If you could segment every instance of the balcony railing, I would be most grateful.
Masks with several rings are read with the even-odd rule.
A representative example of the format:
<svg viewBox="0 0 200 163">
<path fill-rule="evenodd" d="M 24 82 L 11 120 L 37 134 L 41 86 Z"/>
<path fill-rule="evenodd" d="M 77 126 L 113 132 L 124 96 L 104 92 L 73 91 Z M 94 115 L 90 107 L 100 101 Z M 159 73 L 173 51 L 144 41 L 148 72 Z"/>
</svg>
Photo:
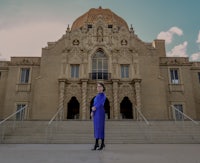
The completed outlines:
<svg viewBox="0 0 200 163">
<path fill-rule="evenodd" d="M 89 73 L 89 78 L 93 80 L 99 80 L 97 79 L 106 80 L 110 80 L 111 78 L 111 74 L 106 72 L 92 72 L 94 73 Z"/>
<path fill-rule="evenodd" d="M 31 84 L 16 84 L 16 91 L 25 92 L 30 92 L 31 90 Z"/>
<path fill-rule="evenodd" d="M 172 92 L 184 92 L 184 85 L 182 84 L 169 84 L 169 91 Z"/>
</svg>

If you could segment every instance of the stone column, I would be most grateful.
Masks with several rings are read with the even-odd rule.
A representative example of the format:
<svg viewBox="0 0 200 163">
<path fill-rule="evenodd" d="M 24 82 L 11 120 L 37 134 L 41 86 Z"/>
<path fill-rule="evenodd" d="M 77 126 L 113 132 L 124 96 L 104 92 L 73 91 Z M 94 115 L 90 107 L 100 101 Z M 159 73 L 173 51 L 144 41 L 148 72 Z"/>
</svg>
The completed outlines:
<svg viewBox="0 0 200 163">
<path fill-rule="evenodd" d="M 112 80 L 113 82 L 113 103 L 114 105 L 113 110 L 114 108 L 114 114 L 113 118 L 117 120 L 119 118 L 119 114 L 118 101 L 118 80 L 114 79 Z"/>
<path fill-rule="evenodd" d="M 57 108 L 62 110 L 59 114 L 59 119 L 64 119 L 64 109 L 63 111 L 64 107 L 64 101 L 65 87 L 65 79 L 59 79 L 59 108 Z"/>
<path fill-rule="evenodd" d="M 81 106 L 82 113 L 81 118 L 82 116 L 82 120 L 86 120 L 87 114 L 87 108 L 86 104 L 87 104 L 86 98 L 87 94 L 87 83 L 88 79 L 82 79 L 82 108 Z"/>
<path fill-rule="evenodd" d="M 136 106 L 139 112 L 140 110 L 141 112 L 141 84 L 140 86 L 141 82 L 141 79 L 135 79 L 133 80 L 135 89 L 136 101 Z"/>
</svg>

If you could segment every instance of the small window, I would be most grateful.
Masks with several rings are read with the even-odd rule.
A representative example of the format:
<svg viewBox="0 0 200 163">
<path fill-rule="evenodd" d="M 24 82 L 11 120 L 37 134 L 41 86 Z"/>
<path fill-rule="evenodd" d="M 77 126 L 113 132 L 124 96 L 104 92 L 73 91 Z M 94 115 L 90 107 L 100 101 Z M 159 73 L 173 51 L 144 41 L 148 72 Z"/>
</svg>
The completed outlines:
<svg viewBox="0 0 200 163">
<path fill-rule="evenodd" d="M 198 72 L 198 76 L 199 82 L 200 84 L 200 72 Z"/>
<path fill-rule="evenodd" d="M 170 72 L 171 84 L 180 84 L 180 82 L 178 73 L 178 69 L 170 69 Z"/>
<path fill-rule="evenodd" d="M 88 24 L 88 28 L 92 28 L 92 24 Z"/>
<path fill-rule="evenodd" d="M 25 84 L 29 82 L 29 80 L 30 68 L 21 68 L 21 70 L 20 83 L 21 83 Z"/>
<path fill-rule="evenodd" d="M 16 120 L 23 120 L 25 115 L 25 109 L 24 109 L 21 108 L 25 108 L 26 105 L 24 104 L 17 104 L 17 107 L 16 111 L 20 111 L 18 110 L 22 109 L 21 111 L 16 114 Z"/>
<path fill-rule="evenodd" d="M 79 78 L 79 65 L 71 65 L 71 78 Z"/>
<path fill-rule="evenodd" d="M 108 28 L 112 28 L 113 26 L 112 25 L 108 25 Z"/>
<path fill-rule="evenodd" d="M 129 65 L 121 65 L 121 78 L 129 78 Z"/>
<path fill-rule="evenodd" d="M 175 111 L 175 115 L 174 115 L 176 120 L 183 120 L 183 115 L 180 113 L 183 113 L 183 105 L 181 104 L 176 104 L 173 106 L 177 109 Z"/>
</svg>

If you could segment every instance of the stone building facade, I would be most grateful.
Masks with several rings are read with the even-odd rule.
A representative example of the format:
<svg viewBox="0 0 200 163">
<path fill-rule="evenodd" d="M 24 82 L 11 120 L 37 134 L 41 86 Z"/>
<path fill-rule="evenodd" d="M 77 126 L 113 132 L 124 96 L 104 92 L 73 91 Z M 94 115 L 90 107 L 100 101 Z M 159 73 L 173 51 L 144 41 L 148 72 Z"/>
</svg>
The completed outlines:
<svg viewBox="0 0 200 163">
<path fill-rule="evenodd" d="M 96 94 L 96 84 L 100 81 L 105 83 L 107 98 L 105 104 L 106 115 L 108 119 L 114 120 L 129 119 L 137 120 L 139 117 L 138 111 L 143 113 L 146 118 L 152 120 L 170 120 L 175 116 L 180 119 L 180 114 L 173 115 L 170 105 L 174 105 L 182 112 L 195 119 L 200 119 L 200 62 L 190 62 L 188 58 L 166 57 L 165 46 L 164 40 L 155 40 L 150 43 L 144 42 L 137 37 L 131 25 L 130 29 L 125 21 L 110 10 L 99 7 L 96 9 L 91 9 L 74 21 L 73 26 L 67 28 L 66 32 L 57 42 L 48 42 L 48 46 L 42 49 L 42 57 L 12 57 L 10 61 L 0 61 L 0 120 L 24 106 L 28 106 L 26 113 L 28 120 L 47 120 L 51 119 L 58 109 L 63 109 L 62 120 L 71 119 L 89 120 L 91 105 Z"/>
</svg>

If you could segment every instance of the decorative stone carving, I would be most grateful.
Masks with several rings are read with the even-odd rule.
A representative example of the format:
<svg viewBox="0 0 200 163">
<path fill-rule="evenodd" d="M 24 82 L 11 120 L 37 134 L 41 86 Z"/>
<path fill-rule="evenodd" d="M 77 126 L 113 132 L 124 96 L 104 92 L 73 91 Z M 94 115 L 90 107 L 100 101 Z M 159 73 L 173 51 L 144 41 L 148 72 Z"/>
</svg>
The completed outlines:
<svg viewBox="0 0 200 163">
<path fill-rule="evenodd" d="M 119 31 L 118 27 L 114 25 L 113 28 L 112 32 L 113 30 L 113 33 L 117 33 Z"/>
<path fill-rule="evenodd" d="M 87 96 L 86 98 L 87 94 L 87 80 L 82 80 L 82 108 L 81 106 L 82 112 L 82 120 L 85 120 L 87 116 L 86 117 L 87 109 Z"/>
<path fill-rule="evenodd" d="M 113 107 L 114 111 L 114 119 L 118 119 L 119 118 L 119 114 L 118 105 L 119 107 L 118 102 L 118 80 L 113 80 L 113 94 L 114 108 Z"/>
<path fill-rule="evenodd" d="M 160 65 L 166 66 L 164 65 L 169 66 L 170 65 L 171 66 L 175 66 L 186 65 L 190 65 L 193 63 L 189 62 L 189 59 L 188 58 L 176 57 L 170 57 L 166 58 L 168 57 L 162 57 L 164 58 L 160 58 Z"/>
<path fill-rule="evenodd" d="M 129 48 L 121 48 L 120 51 L 119 55 L 120 61 L 120 63 L 128 64 L 131 63 L 132 59 L 132 55 L 131 55 L 129 50 L 127 49 Z"/>
<path fill-rule="evenodd" d="M 80 49 L 81 48 L 75 47 L 69 52 L 71 53 L 67 56 L 70 56 L 68 57 L 69 61 L 69 63 L 73 63 L 77 64 L 82 62 L 82 54 L 81 56 L 82 52 Z"/>
<path fill-rule="evenodd" d="M 11 62 L 9 62 L 10 67 L 11 66 L 16 66 L 14 65 L 19 66 L 40 66 L 40 60 L 42 60 L 38 57 L 18 57 L 16 58 L 17 57 L 13 58 L 12 57 Z"/>
<path fill-rule="evenodd" d="M 141 87 L 140 82 L 141 84 L 141 79 L 134 79 L 133 83 L 134 82 L 135 91 L 136 99 L 136 105 L 138 110 L 140 111 L 141 109 Z"/>
<path fill-rule="evenodd" d="M 108 34 L 106 41 L 106 45 L 111 48 L 111 47 L 113 44 L 112 39 L 112 35 L 110 34 Z"/>
<path fill-rule="evenodd" d="M 97 92 L 96 88 L 96 84 L 91 85 L 93 84 L 89 85 L 88 86 L 88 92 L 87 90 L 88 94 L 88 98 L 90 102 L 94 96 L 95 97 Z"/>
<path fill-rule="evenodd" d="M 126 46 L 128 43 L 128 41 L 124 39 L 122 41 L 121 39 L 121 44 L 122 46 Z"/>
<path fill-rule="evenodd" d="M 88 29 L 86 24 L 81 28 L 82 32 L 83 34 L 84 32 L 84 34 L 88 32 Z"/>
<path fill-rule="evenodd" d="M 87 41 L 88 46 L 92 46 L 93 44 L 92 34 L 90 32 L 88 35 L 88 43 Z"/>
<path fill-rule="evenodd" d="M 76 39 L 74 40 L 73 41 L 73 45 L 77 46 L 81 43 L 80 42 L 78 39 Z"/>
<path fill-rule="evenodd" d="M 129 84 L 122 84 L 119 88 L 119 103 L 121 103 L 121 102 L 125 96 L 129 97 L 130 100 L 133 104 L 134 106 L 136 104 L 136 100 L 134 95 L 134 91 L 133 87 Z"/>
<path fill-rule="evenodd" d="M 134 61 L 133 64 L 134 75 L 139 75 L 139 65 L 138 61 Z"/>
<path fill-rule="evenodd" d="M 97 29 L 97 42 L 101 43 L 102 41 L 103 43 L 103 29 L 100 25 Z"/>
<path fill-rule="evenodd" d="M 81 95 L 81 88 L 79 84 L 74 84 L 76 83 L 72 84 L 71 84 L 66 87 L 66 98 L 65 99 L 67 100 L 64 100 L 68 103 L 71 98 L 71 97 L 75 96 L 80 104 L 81 102 L 81 98 L 82 100 Z"/>
</svg>

